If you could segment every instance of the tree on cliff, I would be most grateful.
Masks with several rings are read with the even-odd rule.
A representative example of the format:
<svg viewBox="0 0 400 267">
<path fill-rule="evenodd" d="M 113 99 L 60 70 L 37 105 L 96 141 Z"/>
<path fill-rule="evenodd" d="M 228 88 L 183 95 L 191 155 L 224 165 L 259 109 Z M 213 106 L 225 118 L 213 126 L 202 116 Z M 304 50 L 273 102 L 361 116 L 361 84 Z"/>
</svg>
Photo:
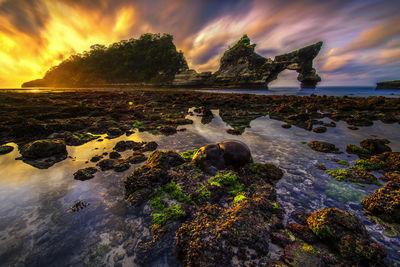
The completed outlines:
<svg viewBox="0 0 400 267">
<path fill-rule="evenodd" d="M 103 45 L 92 45 L 90 50 L 82 53 L 73 55 L 66 60 L 48 70 L 43 78 L 23 84 L 23 86 L 83 86 L 93 84 L 126 83 L 145 82 L 162 82 L 171 81 L 180 68 L 188 67 L 182 51 L 178 52 L 173 42 L 173 36 L 169 34 L 152 34 L 148 33 L 143 35 L 138 39 L 134 39 L 124 40 L 113 44 L 107 47 Z"/>
</svg>

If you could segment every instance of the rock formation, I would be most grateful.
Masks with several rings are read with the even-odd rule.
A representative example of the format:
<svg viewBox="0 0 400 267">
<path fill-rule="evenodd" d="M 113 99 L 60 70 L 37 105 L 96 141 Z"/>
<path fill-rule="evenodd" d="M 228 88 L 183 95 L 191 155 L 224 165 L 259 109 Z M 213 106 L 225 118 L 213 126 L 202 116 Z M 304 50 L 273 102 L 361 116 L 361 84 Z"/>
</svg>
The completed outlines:
<svg viewBox="0 0 400 267">
<path fill-rule="evenodd" d="M 286 69 L 297 71 L 299 74 L 297 79 L 301 82 L 301 88 L 315 88 L 317 84 L 321 79 L 313 67 L 313 59 L 318 55 L 323 43 L 319 42 L 295 51 L 274 57 L 276 59 L 265 58 L 255 52 L 255 44 L 251 44 L 248 36 L 244 35 L 233 47 L 227 50 L 221 58 L 219 70 L 212 74 L 208 72 L 197 73 L 194 69 L 185 69 L 176 75 L 172 83 L 173 86 L 180 86 L 185 87 L 190 86 L 231 87 L 246 87 L 267 88 L 269 83 L 277 78 L 279 74 Z"/>
<path fill-rule="evenodd" d="M 388 81 L 382 82 L 378 82 L 377 85 L 376 89 L 400 89 L 400 80 L 397 80 L 393 81 Z"/>
</svg>

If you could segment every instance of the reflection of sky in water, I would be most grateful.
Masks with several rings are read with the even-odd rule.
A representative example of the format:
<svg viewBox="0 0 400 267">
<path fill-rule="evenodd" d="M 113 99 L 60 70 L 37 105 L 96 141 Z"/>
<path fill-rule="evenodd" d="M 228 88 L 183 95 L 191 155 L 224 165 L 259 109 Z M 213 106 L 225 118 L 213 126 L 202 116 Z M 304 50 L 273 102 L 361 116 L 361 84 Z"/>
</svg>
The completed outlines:
<svg viewBox="0 0 400 267">
<path fill-rule="evenodd" d="M 256 162 L 269 162 L 279 165 L 284 171 L 284 177 L 277 185 L 279 200 L 288 212 L 286 220 L 290 221 L 290 212 L 297 210 L 313 211 L 325 207 L 336 207 L 353 212 L 362 219 L 375 239 L 384 243 L 390 254 L 392 260 L 400 257 L 400 244 L 399 237 L 389 237 L 382 234 L 383 228 L 368 221 L 364 216 L 361 209 L 360 200 L 375 190 L 378 186 L 370 185 L 363 188 L 354 184 L 339 183 L 313 166 L 317 163 L 323 163 L 330 169 L 341 167 L 328 159 L 333 157 L 349 161 L 357 159 L 354 155 L 341 154 L 337 155 L 325 154 L 313 151 L 300 142 L 316 140 L 327 141 L 336 144 L 343 152 L 347 143 L 357 143 L 366 138 L 388 138 L 394 151 L 400 151 L 399 124 L 384 124 L 376 121 L 373 127 L 361 127 L 359 131 L 350 131 L 345 122 L 338 122 L 336 128 L 328 128 L 327 133 L 319 134 L 295 127 L 284 129 L 280 127 L 283 122 L 261 117 L 251 122 L 251 128 L 246 130 L 242 136 L 233 136 L 226 133 L 226 129 L 230 128 L 219 116 L 217 110 L 213 110 L 214 118 L 209 124 L 201 125 L 201 117 L 187 116 L 195 122 L 191 125 L 179 126 L 187 130 L 170 136 L 154 135 L 147 132 L 137 132 L 128 137 L 124 136 L 114 139 L 99 142 L 95 140 L 78 147 L 68 147 L 69 157 L 46 170 L 40 170 L 15 159 L 19 154 L 16 145 L 13 152 L 0 157 L 0 251 L 5 251 L 13 263 L 21 263 L 24 259 L 33 266 L 75 264 L 97 265 L 104 263 L 111 265 L 120 260 L 124 266 L 131 266 L 134 255 L 129 253 L 137 242 L 149 233 L 148 226 L 150 222 L 141 212 L 126 206 L 123 200 L 123 180 L 136 166 L 123 173 L 109 171 L 96 173 L 94 178 L 84 182 L 74 180 L 72 174 L 82 167 L 95 166 L 95 163 L 86 163 L 92 156 L 111 151 L 115 144 L 120 140 L 155 141 L 159 144 L 159 149 L 170 149 L 181 152 L 198 147 L 206 143 L 232 139 L 240 140 L 248 144 Z M 68 207 L 78 200 L 84 200 L 91 204 L 79 213 L 67 213 Z M 123 157 L 129 156 L 133 151 L 122 152 Z M 161 258 L 159 264 L 165 263 Z"/>
</svg>

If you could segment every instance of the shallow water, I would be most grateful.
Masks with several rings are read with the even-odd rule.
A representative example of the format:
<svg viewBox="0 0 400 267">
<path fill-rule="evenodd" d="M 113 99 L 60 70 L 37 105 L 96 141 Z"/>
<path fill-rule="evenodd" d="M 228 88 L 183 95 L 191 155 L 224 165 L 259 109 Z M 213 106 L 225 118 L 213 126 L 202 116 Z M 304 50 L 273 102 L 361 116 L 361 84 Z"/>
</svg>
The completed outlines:
<svg viewBox="0 0 400 267">
<path fill-rule="evenodd" d="M 170 149 L 180 152 L 199 147 L 207 143 L 231 139 L 241 140 L 250 146 L 255 162 L 269 162 L 277 165 L 284 170 L 284 176 L 277 185 L 279 203 L 287 210 L 286 223 L 291 221 L 290 213 L 297 210 L 312 211 L 327 207 L 335 207 L 352 212 L 362 219 L 373 238 L 385 246 L 389 255 L 387 262 L 392 265 L 400 266 L 400 236 L 390 236 L 384 233 L 384 228 L 368 220 L 363 214 L 360 201 L 379 187 L 375 185 L 361 187 L 355 184 L 338 182 L 323 172 L 315 168 L 316 163 L 323 163 L 330 169 L 342 167 L 328 159 L 333 157 L 350 161 L 357 160 L 356 156 L 344 153 L 338 155 L 315 152 L 300 142 L 316 140 L 332 142 L 344 152 L 347 143 L 357 144 L 362 140 L 369 137 L 388 138 L 393 151 L 400 151 L 400 124 L 384 124 L 379 121 L 370 127 L 362 127 L 357 131 L 348 130 L 345 122 L 339 122 L 335 128 L 330 128 L 322 135 L 295 127 L 284 129 L 279 126 L 284 123 L 264 117 L 251 121 L 251 127 L 240 136 L 233 136 L 226 133 L 226 129 L 230 128 L 218 115 L 218 110 L 212 110 L 215 116 L 211 123 L 203 125 L 200 117 L 188 116 L 195 123 L 179 127 L 188 129 L 171 136 L 153 135 L 149 133 L 138 132 L 128 137 L 124 136 L 114 139 L 99 142 L 95 140 L 78 147 L 68 147 L 69 157 L 46 170 L 41 170 L 14 159 L 20 156 L 17 149 L 6 155 L 0 156 L 0 264 L 19 266 L 62 266 L 66 265 L 83 266 L 104 266 L 108 265 L 131 266 L 134 258 L 133 251 L 138 241 L 149 234 L 148 227 L 151 223 L 148 209 L 142 211 L 126 206 L 123 197 L 123 180 L 137 165 L 122 173 L 117 173 L 113 171 L 97 172 L 92 180 L 84 181 L 74 180 L 72 175 L 77 169 L 96 165 L 92 163 L 85 164 L 90 158 L 105 151 L 109 152 L 119 140 L 156 141 L 159 145 L 159 149 Z M 79 212 L 73 213 L 68 212 L 69 207 L 78 200 L 86 201 L 91 204 Z M 155 266 L 176 265 L 175 261 L 167 257 L 161 257 L 154 262 Z M 131 152 L 121 152 L 126 158 Z"/>
</svg>

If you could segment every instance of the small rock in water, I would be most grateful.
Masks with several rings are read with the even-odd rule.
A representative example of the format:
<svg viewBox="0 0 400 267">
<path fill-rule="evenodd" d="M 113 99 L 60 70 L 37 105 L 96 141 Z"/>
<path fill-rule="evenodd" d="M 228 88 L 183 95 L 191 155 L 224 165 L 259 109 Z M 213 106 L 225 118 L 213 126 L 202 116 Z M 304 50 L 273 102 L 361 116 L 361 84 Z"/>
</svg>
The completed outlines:
<svg viewBox="0 0 400 267">
<path fill-rule="evenodd" d="M 97 169 L 93 167 L 89 167 L 87 168 L 78 170 L 78 171 L 74 173 L 74 179 L 84 181 L 84 180 L 88 180 L 94 177 L 94 173 L 98 172 L 97 171 Z"/>
<path fill-rule="evenodd" d="M 69 210 L 70 213 L 77 212 L 78 212 L 86 207 L 90 205 L 90 203 L 83 201 L 78 201 L 76 202 L 72 205 L 71 206 Z"/>
<path fill-rule="evenodd" d="M 9 153 L 15 149 L 11 146 L 3 145 L 4 146 L 0 146 L 0 155 L 8 154 Z"/>
</svg>

